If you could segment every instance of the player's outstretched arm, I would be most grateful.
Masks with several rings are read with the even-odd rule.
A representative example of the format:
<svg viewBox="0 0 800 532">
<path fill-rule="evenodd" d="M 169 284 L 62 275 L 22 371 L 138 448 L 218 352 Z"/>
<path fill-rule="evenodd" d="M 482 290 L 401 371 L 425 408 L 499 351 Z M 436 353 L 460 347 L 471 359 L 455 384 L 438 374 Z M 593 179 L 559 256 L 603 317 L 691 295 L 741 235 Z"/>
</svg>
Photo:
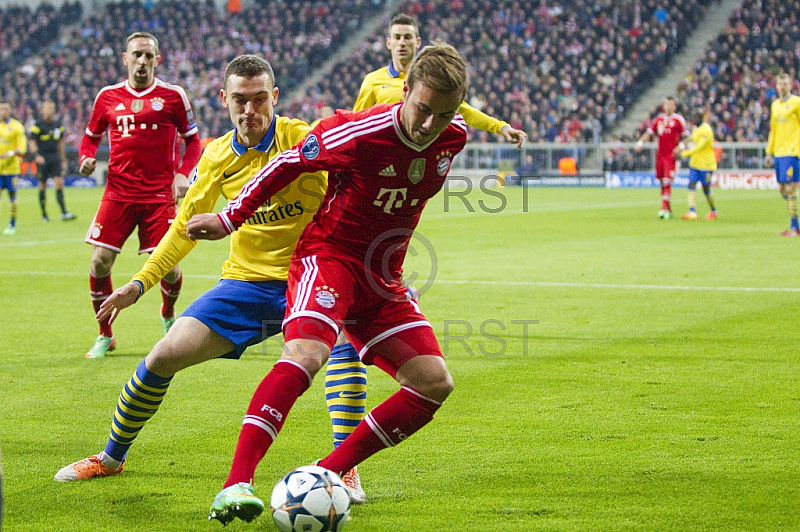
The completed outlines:
<svg viewBox="0 0 800 532">
<path fill-rule="evenodd" d="M 507 141 L 516 144 L 520 149 L 527 138 L 527 134 L 523 131 L 512 127 L 509 125 L 505 125 L 501 130 L 501 134 Z"/>
<path fill-rule="evenodd" d="M 229 235 L 222 223 L 217 214 L 209 213 L 204 213 L 193 216 L 186 224 L 186 233 L 189 238 L 193 240 L 219 240 Z"/>
<path fill-rule="evenodd" d="M 96 315 L 99 322 L 109 317 L 109 324 L 114 322 L 120 311 L 134 304 L 141 294 L 141 289 L 139 285 L 133 282 L 130 282 L 122 287 L 114 291 L 101 305 Z"/>
</svg>

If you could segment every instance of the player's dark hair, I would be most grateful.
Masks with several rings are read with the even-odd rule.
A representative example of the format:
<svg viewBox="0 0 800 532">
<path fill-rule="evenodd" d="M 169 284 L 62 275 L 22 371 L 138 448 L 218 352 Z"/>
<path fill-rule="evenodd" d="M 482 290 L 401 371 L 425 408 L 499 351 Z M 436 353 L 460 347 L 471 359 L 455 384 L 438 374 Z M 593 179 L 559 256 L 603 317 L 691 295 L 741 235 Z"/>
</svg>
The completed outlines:
<svg viewBox="0 0 800 532">
<path fill-rule="evenodd" d="M 699 109 L 694 112 L 693 117 L 693 122 L 698 125 L 702 124 L 705 120 L 705 112 L 703 109 Z"/>
<path fill-rule="evenodd" d="M 409 68 L 407 82 L 410 92 L 418 82 L 434 90 L 444 93 L 461 92 L 462 98 L 466 95 L 469 81 L 466 63 L 455 48 L 448 44 L 436 41 L 431 45 L 425 46 L 416 57 Z"/>
<path fill-rule="evenodd" d="M 266 74 L 270 84 L 274 87 L 275 83 L 275 79 L 273 70 L 270 64 L 263 58 L 253 55 L 241 55 L 229 62 L 225 69 L 224 76 L 223 87 L 227 87 L 227 82 L 230 76 L 234 75 L 246 78 L 251 78 Z"/>
<path fill-rule="evenodd" d="M 148 32 L 144 31 L 136 31 L 127 37 L 126 42 L 126 48 L 132 40 L 139 38 L 143 38 L 150 39 L 153 41 L 155 48 L 155 52 L 158 56 L 159 48 L 159 43 L 157 38 L 152 34 Z"/>
<path fill-rule="evenodd" d="M 397 25 L 408 25 L 414 27 L 418 37 L 419 35 L 419 26 L 415 18 L 406 14 L 402 13 L 393 17 L 389 25 L 390 32 L 392 26 Z"/>
</svg>

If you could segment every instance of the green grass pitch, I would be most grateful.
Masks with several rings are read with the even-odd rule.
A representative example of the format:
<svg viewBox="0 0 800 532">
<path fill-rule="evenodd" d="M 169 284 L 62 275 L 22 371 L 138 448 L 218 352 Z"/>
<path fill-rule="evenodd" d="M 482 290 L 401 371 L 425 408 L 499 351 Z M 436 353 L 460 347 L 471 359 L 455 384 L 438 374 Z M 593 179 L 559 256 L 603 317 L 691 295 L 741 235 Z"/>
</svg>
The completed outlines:
<svg viewBox="0 0 800 532">
<path fill-rule="evenodd" d="M 700 221 L 657 220 L 657 190 L 530 189 L 524 207 L 522 189 L 507 189 L 508 203 L 498 214 L 480 210 L 502 206 L 497 198 L 476 191 L 467 196 L 474 213 L 452 194 L 445 212 L 443 194 L 432 200 L 418 230 L 436 251 L 437 279 L 421 302 L 443 346 L 457 387 L 432 424 L 401 446 L 378 454 L 360 467 L 369 503 L 354 507 L 348 531 L 723 530 L 800 530 L 800 429 L 800 326 L 800 240 L 776 236 L 788 224 L 784 203 L 776 191 L 715 191 L 721 218 L 711 223 L 702 219 L 708 209 L 699 193 Z M 89 245 L 81 243 L 102 191 L 69 189 L 66 198 L 79 221 L 41 223 L 35 191 L 22 190 L 17 236 L 0 236 L 0 304 L 2 359 L 0 374 L 0 439 L 5 497 L 4 529 L 16 531 L 208 531 L 222 528 L 205 520 L 209 506 L 227 474 L 239 427 L 253 389 L 275 361 L 280 348 L 276 341 L 249 350 L 241 361 L 211 361 L 178 374 L 161 409 L 135 441 L 124 476 L 65 485 L 52 480 L 59 467 L 102 450 L 119 390 L 161 334 L 158 289 L 124 312 L 114 326 L 119 348 L 101 361 L 82 358 L 97 333 L 88 296 Z M 268 500 L 271 488 L 285 472 L 328 454 L 330 434 L 321 375 L 293 410 L 284 431 L 256 473 L 257 494 Z M 216 283 L 228 244 L 204 242 L 184 261 L 185 281 L 179 309 Z M 120 287 L 143 263 L 132 238 L 116 262 L 113 282 Z M 423 284 L 433 262 L 417 238 L 405 268 Z M 397 389 L 389 378 L 370 367 L 369 408 Z M 273 530 L 269 514 L 248 525 L 236 521 L 227 530 Z M 684 213 L 686 191 L 676 190 L 676 213 Z M 3 193 L 0 222 L 5 223 L 9 205 Z M 56 212 L 52 191 L 48 191 L 51 216 Z"/>
</svg>

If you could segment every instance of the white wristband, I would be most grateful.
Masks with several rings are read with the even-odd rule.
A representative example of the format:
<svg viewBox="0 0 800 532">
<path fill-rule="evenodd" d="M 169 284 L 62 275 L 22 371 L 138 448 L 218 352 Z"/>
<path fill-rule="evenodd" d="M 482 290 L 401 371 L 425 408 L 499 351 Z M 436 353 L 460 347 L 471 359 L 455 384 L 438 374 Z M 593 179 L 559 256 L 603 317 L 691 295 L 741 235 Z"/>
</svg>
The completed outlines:
<svg viewBox="0 0 800 532">
<path fill-rule="evenodd" d="M 16 152 L 14 150 L 10 150 L 6 153 L 7 157 L 11 157 L 15 156 Z"/>
</svg>

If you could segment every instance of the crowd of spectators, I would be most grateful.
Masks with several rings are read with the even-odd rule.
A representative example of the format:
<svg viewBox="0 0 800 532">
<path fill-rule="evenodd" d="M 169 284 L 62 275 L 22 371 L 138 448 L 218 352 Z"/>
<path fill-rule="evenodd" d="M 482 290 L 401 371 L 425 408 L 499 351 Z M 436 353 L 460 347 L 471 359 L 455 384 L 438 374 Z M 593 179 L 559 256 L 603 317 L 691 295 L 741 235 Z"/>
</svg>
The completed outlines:
<svg viewBox="0 0 800 532">
<path fill-rule="evenodd" d="M 13 5 L 0 9 L 0 72 L 5 71 L 38 50 L 43 46 L 57 38 L 60 24 L 69 22 L 80 18 L 82 11 L 82 5 L 76 0 L 74 3 L 67 1 L 57 9 L 48 3 L 44 3 L 33 9 L 26 5 Z"/>
<path fill-rule="evenodd" d="M 769 133 L 770 104 L 776 98 L 775 77 L 782 72 L 787 72 L 794 81 L 793 93 L 798 93 L 797 77 L 800 72 L 800 0 L 781 1 L 773 0 L 746 0 L 736 11 L 719 37 L 709 44 L 702 58 L 698 60 L 694 68 L 682 81 L 676 91 L 683 112 L 687 116 L 695 109 L 707 109 L 717 141 L 732 142 L 766 141 Z"/>
<path fill-rule="evenodd" d="M 598 141 L 603 132 L 616 122 L 639 93 L 656 78 L 704 16 L 709 0 L 647 0 L 613 1 L 563 0 L 554 4 L 534 0 L 429 0 L 408 2 L 398 9 L 418 17 L 423 44 L 438 38 L 457 47 L 470 64 L 471 86 L 467 100 L 470 104 L 527 132 L 532 141 Z M 385 40 L 388 29 L 384 27 L 374 34 L 345 60 L 334 67 L 332 76 L 325 78 L 288 111 L 290 115 L 309 120 L 317 119 L 327 107 L 352 108 L 361 80 L 366 73 L 390 62 Z M 493 134 L 471 130 L 471 140 L 488 141 L 498 140 Z"/>
<path fill-rule="evenodd" d="M 238 12 L 220 12 L 211 0 L 170 0 L 154 3 L 150 0 L 125 0 L 107 5 L 68 29 L 60 42 L 31 58 L 20 68 L 4 73 L 0 82 L 5 97 L 16 104 L 15 116 L 30 121 L 43 98 L 55 99 L 71 145 L 78 143 L 88 120 L 94 98 L 102 87 L 126 79 L 127 73 L 121 58 L 127 35 L 136 30 L 150 31 L 158 37 L 162 61 L 155 74 L 163 80 L 183 86 L 192 101 L 202 137 L 214 137 L 225 133 L 231 126 L 226 114 L 220 110 L 219 91 L 225 64 L 238 54 L 253 53 L 265 57 L 275 69 L 276 84 L 285 93 L 325 62 L 341 43 L 371 15 L 382 8 L 382 0 L 352 0 L 332 3 L 315 0 L 276 0 L 255 3 Z"/>
</svg>

